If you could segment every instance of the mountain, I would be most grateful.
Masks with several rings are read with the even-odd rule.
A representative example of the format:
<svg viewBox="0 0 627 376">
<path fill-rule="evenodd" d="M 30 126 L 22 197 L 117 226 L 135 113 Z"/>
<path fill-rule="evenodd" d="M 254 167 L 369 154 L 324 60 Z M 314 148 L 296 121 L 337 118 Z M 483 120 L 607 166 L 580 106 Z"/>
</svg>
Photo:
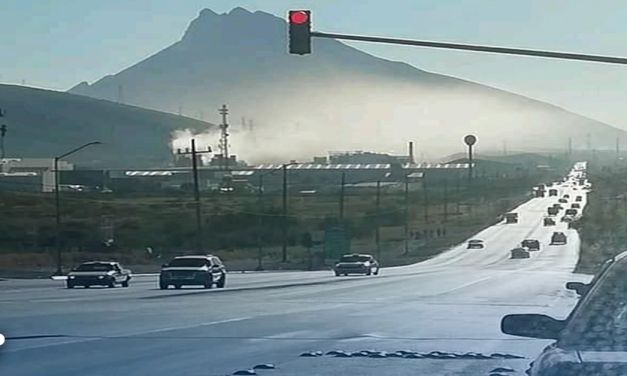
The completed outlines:
<svg viewBox="0 0 627 376">
<path fill-rule="evenodd" d="M 231 122 L 235 131 L 243 116 L 255 119 L 255 131 L 233 134 L 231 149 L 249 161 L 303 159 L 332 150 L 370 150 L 402 153 L 407 140 L 417 140 L 419 150 L 432 158 L 464 150 L 462 139 L 466 133 L 477 134 L 481 151 L 500 150 L 504 140 L 512 150 L 565 151 L 570 137 L 575 148 L 586 148 L 589 136 L 592 148 L 612 148 L 617 137 L 627 144 L 627 134 L 608 125 L 539 101 L 468 81 L 421 70 L 407 64 L 375 57 L 335 40 L 314 38 L 312 55 L 294 56 L 287 53 L 286 22 L 276 16 L 259 11 L 252 13 L 240 7 L 224 14 L 205 9 L 192 21 L 181 40 L 117 74 L 107 76 L 92 84 L 84 82 L 71 89 L 71 93 L 115 101 L 122 91 L 128 104 L 174 113 L 181 107 L 190 113 L 213 111 L 224 103 L 229 105 Z"/>
<path fill-rule="evenodd" d="M 7 113 L 0 121 L 7 126 L 5 144 L 7 157 L 32 158 L 49 158 L 60 155 L 88 142 L 99 141 L 104 144 L 88 148 L 68 158 L 72 162 L 91 167 L 154 167 L 167 164 L 172 161 L 170 145 L 172 134 L 179 130 L 189 129 L 199 132 L 215 128 L 211 124 L 184 117 L 131 106 L 64 93 L 9 85 L 0 85 L 0 107 Z"/>
</svg>

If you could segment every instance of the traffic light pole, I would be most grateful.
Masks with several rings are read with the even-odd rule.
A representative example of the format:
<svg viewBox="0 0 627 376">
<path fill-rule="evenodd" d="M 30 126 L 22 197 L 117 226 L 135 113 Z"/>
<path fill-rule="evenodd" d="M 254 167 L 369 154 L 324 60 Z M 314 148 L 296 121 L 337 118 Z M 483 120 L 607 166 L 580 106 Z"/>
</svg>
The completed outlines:
<svg viewBox="0 0 627 376">
<path fill-rule="evenodd" d="M 404 39 L 357 35 L 317 32 L 311 30 L 312 15 L 310 10 L 292 10 L 288 12 L 289 30 L 289 50 L 291 54 L 305 55 L 311 53 L 311 41 L 312 37 L 322 38 L 391 44 L 422 47 L 502 54 L 571 60 L 627 65 L 627 58 L 610 56 L 573 53 L 552 51 L 478 45 Z"/>
<path fill-rule="evenodd" d="M 539 57 L 605 63 L 627 65 L 627 58 L 608 56 L 549 51 L 543 50 L 522 49 L 516 48 L 463 44 L 440 42 L 402 39 L 356 35 L 329 33 L 311 31 L 310 37 L 369 42 L 412 46 L 480 52 Z"/>
</svg>

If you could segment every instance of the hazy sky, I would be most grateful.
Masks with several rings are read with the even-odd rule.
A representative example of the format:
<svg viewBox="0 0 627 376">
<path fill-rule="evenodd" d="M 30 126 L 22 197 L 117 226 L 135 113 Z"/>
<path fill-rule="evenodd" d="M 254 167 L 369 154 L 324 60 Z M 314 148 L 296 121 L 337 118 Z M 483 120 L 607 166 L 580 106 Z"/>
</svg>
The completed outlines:
<svg viewBox="0 0 627 376">
<path fill-rule="evenodd" d="M 314 28 L 321 31 L 366 34 L 455 42 L 512 46 L 599 54 L 627 56 L 627 3 L 623 0 L 605 0 L 597 2 L 582 0 L 527 0 L 523 1 L 471 0 L 311 0 L 307 1 L 273 0 L 110 0 L 106 1 L 86 0 L 3 0 L 0 4 L 0 82 L 20 84 L 24 79 L 27 85 L 60 90 L 66 90 L 80 81 L 93 81 L 107 74 L 116 73 L 178 40 L 190 22 L 202 8 L 210 8 L 218 12 L 226 12 L 236 6 L 242 6 L 250 10 L 262 10 L 282 17 L 288 9 L 311 9 L 314 13 Z M 627 129 L 627 66 L 564 61 L 359 43 L 353 43 L 359 48 L 376 55 L 394 60 L 402 60 L 422 69 L 472 80 L 549 102 Z"/>
</svg>

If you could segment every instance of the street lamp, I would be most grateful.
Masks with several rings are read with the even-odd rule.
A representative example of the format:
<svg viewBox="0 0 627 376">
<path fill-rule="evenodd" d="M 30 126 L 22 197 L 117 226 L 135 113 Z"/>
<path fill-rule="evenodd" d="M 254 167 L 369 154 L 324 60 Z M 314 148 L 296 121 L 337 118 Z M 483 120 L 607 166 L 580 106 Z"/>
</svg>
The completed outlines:
<svg viewBox="0 0 627 376">
<path fill-rule="evenodd" d="M 62 255 L 60 236 L 61 228 L 61 224 L 59 184 L 59 171 L 58 166 L 59 160 L 70 155 L 75 153 L 83 149 L 93 145 L 101 145 L 102 143 L 98 141 L 90 142 L 83 145 L 66 153 L 54 158 L 54 166 L 55 188 L 55 205 L 56 227 L 56 238 L 57 260 L 57 269 L 54 275 L 62 275 L 62 260 L 61 253 Z"/>
</svg>

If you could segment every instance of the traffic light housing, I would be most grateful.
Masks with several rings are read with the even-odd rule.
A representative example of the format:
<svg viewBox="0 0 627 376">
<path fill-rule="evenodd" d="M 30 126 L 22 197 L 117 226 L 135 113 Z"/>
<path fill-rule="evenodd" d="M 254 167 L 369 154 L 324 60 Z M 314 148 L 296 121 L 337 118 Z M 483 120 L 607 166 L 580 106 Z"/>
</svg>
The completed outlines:
<svg viewBox="0 0 627 376">
<path fill-rule="evenodd" d="M 289 25 L 289 53 L 303 55 L 311 53 L 311 11 L 307 10 L 296 10 L 294 11 L 289 11 L 288 17 Z"/>
</svg>

